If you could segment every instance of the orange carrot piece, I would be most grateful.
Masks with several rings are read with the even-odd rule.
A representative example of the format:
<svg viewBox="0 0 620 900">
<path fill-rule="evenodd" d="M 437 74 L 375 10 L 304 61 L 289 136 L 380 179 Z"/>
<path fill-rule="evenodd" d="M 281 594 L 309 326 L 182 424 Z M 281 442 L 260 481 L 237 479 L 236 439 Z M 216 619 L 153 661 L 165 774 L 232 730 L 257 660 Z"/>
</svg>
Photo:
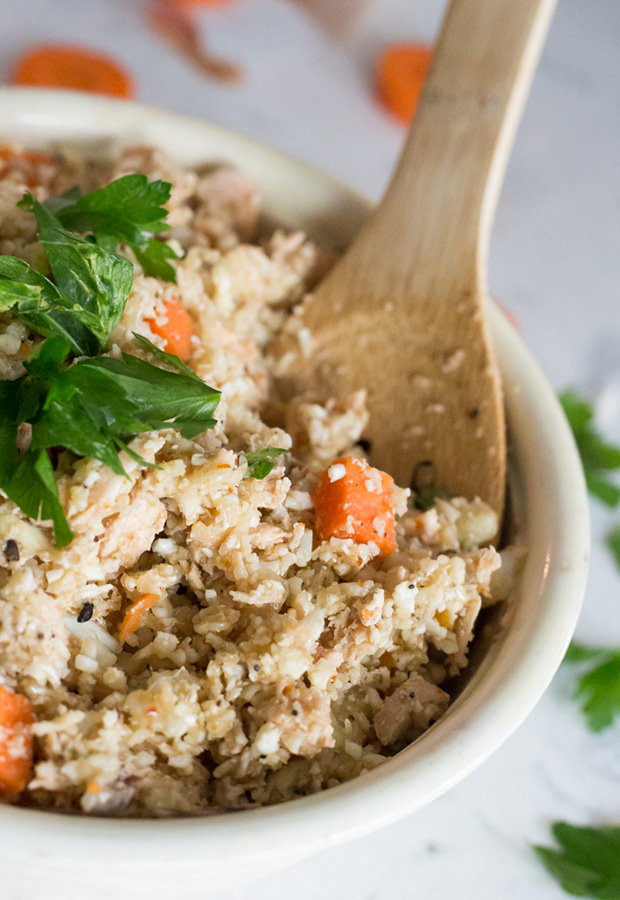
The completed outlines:
<svg viewBox="0 0 620 900">
<path fill-rule="evenodd" d="M 396 548 L 394 515 L 391 499 L 392 478 L 386 473 L 369 465 L 365 460 L 352 457 L 344 457 L 335 460 L 323 473 L 314 489 L 313 496 L 316 518 L 316 530 L 320 540 L 327 540 L 331 538 L 352 539 L 357 543 L 374 542 L 379 548 L 380 556 L 389 556 Z"/>
<path fill-rule="evenodd" d="M 52 157 L 47 154 L 36 151 L 18 149 L 8 146 L 0 146 L 0 160 L 23 160 L 34 165 L 51 165 L 53 161 Z"/>
<path fill-rule="evenodd" d="M 122 645 L 128 636 L 137 630 L 140 624 L 141 618 L 144 613 L 155 605 L 160 598 L 158 595 L 151 593 L 145 593 L 130 605 L 126 611 L 122 621 L 119 633 L 119 639 Z"/>
<path fill-rule="evenodd" d="M 390 45 L 383 50 L 376 65 L 376 86 L 380 98 L 387 109 L 404 122 L 409 122 L 414 114 L 431 59 L 432 49 L 425 44 L 404 43 Z"/>
<path fill-rule="evenodd" d="M 127 98 L 133 96 L 133 85 L 130 77 L 124 69 L 115 61 L 90 49 L 67 45 L 42 44 L 29 49 L 16 61 L 10 81 L 14 84 L 43 87 L 72 89 Z"/>
<path fill-rule="evenodd" d="M 215 7 L 228 5 L 235 0 L 173 0 L 173 2 L 179 3 L 184 5 L 193 6 L 213 6 Z"/>
<path fill-rule="evenodd" d="M 0 685 L 0 795 L 20 793 L 27 786 L 33 759 L 33 745 L 32 728 L 35 718 L 31 705 L 26 698 L 5 688 Z"/>
<path fill-rule="evenodd" d="M 145 320 L 152 332 L 162 338 L 165 342 L 165 351 L 176 355 L 185 362 L 191 357 L 192 349 L 193 322 L 190 316 L 178 299 L 176 297 L 164 301 L 166 320 L 150 318 Z"/>
<path fill-rule="evenodd" d="M 49 155 L 35 151 L 17 149 L 10 146 L 0 146 L 0 180 L 13 171 L 18 170 L 23 177 L 29 189 L 33 189 L 40 185 L 38 167 L 53 164 L 53 159 Z"/>
</svg>

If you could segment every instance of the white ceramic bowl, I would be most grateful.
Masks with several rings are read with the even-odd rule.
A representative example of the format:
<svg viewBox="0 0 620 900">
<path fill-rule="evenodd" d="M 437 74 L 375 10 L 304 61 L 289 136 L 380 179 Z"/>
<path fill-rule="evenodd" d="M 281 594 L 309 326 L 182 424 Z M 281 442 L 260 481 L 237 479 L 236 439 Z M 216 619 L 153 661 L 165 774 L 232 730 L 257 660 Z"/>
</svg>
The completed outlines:
<svg viewBox="0 0 620 900">
<path fill-rule="evenodd" d="M 588 545 L 587 504 L 582 472 L 575 447 L 556 398 L 518 336 L 496 309 L 491 309 L 492 327 L 504 380 L 509 431 L 512 490 L 519 529 L 529 551 L 519 590 L 510 608 L 507 626 L 497 634 L 466 688 L 438 723 L 408 748 L 371 773 L 339 787 L 279 806 L 200 819 L 134 820 L 76 817 L 0 805 L 0 895 L 3 900 L 145 897 L 155 900 L 185 896 L 203 900 L 219 891 L 378 828 L 416 810 L 450 788 L 482 762 L 517 728 L 545 690 L 560 662 L 574 628 L 584 589 Z M 282 222 L 307 230 L 312 237 L 345 247 L 369 212 L 369 204 L 324 174 L 283 155 L 211 125 L 131 103 L 61 92 L 2 89 L 0 93 L 0 138 L 42 147 L 54 140 L 69 139 L 96 145 L 111 138 L 159 145 L 182 164 L 214 159 L 228 160 L 241 166 L 260 188 L 266 210 Z"/>
</svg>

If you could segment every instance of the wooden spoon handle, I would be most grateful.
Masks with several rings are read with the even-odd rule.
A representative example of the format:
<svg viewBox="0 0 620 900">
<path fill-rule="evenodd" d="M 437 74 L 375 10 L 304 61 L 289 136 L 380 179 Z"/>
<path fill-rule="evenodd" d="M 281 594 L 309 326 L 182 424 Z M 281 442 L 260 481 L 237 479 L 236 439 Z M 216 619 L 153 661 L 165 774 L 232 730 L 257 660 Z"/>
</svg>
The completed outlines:
<svg viewBox="0 0 620 900">
<path fill-rule="evenodd" d="M 447 12 L 424 89 L 399 162 L 372 226 L 372 238 L 365 249 L 400 262 L 402 277 L 408 277 L 407 260 L 415 270 L 420 290 L 421 265 L 431 279 L 443 270 L 453 283 L 455 273 L 464 289 L 471 286 L 485 268 L 491 224 L 511 144 L 556 0 L 452 0 Z M 382 248 L 375 241 L 383 236 L 388 243 Z M 425 211 L 423 222 L 416 215 L 417 209 Z M 394 239 L 404 244 L 399 252 Z"/>
</svg>

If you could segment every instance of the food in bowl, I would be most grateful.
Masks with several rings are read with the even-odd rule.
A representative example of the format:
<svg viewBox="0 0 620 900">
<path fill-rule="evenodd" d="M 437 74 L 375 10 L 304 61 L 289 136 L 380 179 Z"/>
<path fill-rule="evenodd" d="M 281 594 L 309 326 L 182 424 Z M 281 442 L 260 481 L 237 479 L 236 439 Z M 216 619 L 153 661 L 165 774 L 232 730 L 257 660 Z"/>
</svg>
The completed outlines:
<svg viewBox="0 0 620 900">
<path fill-rule="evenodd" d="M 374 768 L 424 732 L 448 708 L 454 678 L 465 669 L 480 609 L 507 597 L 518 553 L 489 546 L 499 527 L 495 513 L 480 500 L 421 498 L 366 462 L 364 391 L 318 403 L 310 390 L 285 402 L 272 390 L 270 344 L 283 329 L 295 329 L 294 308 L 328 268 L 330 257 L 300 233 L 263 227 L 255 190 L 240 172 L 228 166 L 179 167 L 151 147 L 129 147 L 112 159 L 91 160 L 68 148 L 48 155 L 7 148 L 0 183 L 0 381 L 6 454 L 0 475 L 0 796 L 10 802 L 68 811 L 132 816 L 197 814 L 275 803 L 330 787 Z"/>
</svg>

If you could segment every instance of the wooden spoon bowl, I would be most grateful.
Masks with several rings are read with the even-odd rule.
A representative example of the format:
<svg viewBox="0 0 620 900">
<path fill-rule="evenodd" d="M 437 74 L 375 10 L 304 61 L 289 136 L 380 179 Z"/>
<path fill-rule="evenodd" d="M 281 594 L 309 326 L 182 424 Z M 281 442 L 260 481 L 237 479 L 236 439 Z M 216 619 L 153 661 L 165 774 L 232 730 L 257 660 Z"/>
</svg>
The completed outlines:
<svg viewBox="0 0 620 900">
<path fill-rule="evenodd" d="M 376 212 L 315 294 L 305 300 L 277 345 L 279 383 L 286 394 L 308 388 L 319 400 L 365 387 L 370 415 L 367 433 L 373 463 L 390 472 L 400 484 L 445 486 L 452 494 L 484 498 L 501 515 L 504 503 L 505 469 L 505 430 L 501 386 L 486 319 L 486 262 L 491 221 L 514 132 L 554 6 L 554 0 L 452 0 L 434 54 L 430 72 L 394 176 Z"/>
</svg>

